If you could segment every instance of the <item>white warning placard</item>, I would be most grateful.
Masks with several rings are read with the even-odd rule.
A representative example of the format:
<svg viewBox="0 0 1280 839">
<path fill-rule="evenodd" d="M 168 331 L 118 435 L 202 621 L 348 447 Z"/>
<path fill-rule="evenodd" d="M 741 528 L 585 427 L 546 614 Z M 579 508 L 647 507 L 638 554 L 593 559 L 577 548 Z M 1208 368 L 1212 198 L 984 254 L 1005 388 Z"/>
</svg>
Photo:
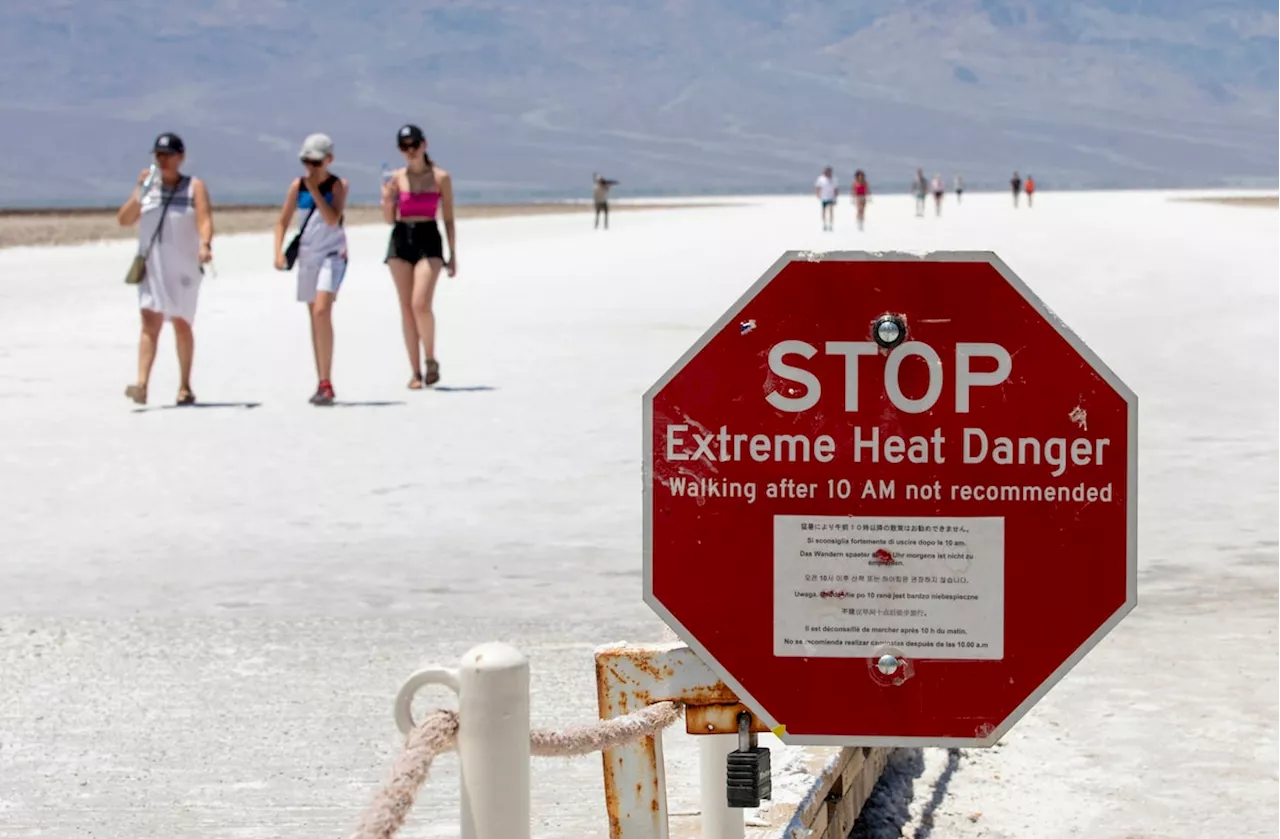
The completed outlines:
<svg viewBox="0 0 1280 839">
<path fill-rule="evenodd" d="M 1004 519 L 1000 517 L 884 517 L 779 515 L 774 517 L 774 655 L 782 657 L 870 657 L 892 647 L 911 659 L 999 660 L 1003 658 L 1004 604 Z"/>
</svg>

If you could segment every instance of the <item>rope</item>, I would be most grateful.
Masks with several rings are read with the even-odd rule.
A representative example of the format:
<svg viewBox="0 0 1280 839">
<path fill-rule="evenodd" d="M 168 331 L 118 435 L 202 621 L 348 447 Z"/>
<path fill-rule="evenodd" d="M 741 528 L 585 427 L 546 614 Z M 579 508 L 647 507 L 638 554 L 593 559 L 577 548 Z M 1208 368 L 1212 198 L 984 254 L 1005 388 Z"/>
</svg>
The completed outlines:
<svg viewBox="0 0 1280 839">
<path fill-rule="evenodd" d="M 538 756 L 573 757 L 609 749 L 655 735 L 680 719 L 681 706 L 673 702 L 660 702 L 620 717 L 572 727 L 562 732 L 535 730 L 531 732 L 531 753 Z"/>
<path fill-rule="evenodd" d="M 437 708 L 427 715 L 407 736 L 405 747 L 393 766 L 390 780 L 377 792 L 359 827 L 350 839 L 392 839 L 402 826 L 435 757 L 455 747 L 459 721 L 457 712 Z"/>
<path fill-rule="evenodd" d="M 401 828 L 436 756 L 455 749 L 460 716 L 455 711 L 436 709 L 425 716 L 407 737 L 405 747 L 393 766 L 390 779 L 375 795 L 358 828 L 349 839 L 393 839 Z M 531 754 L 538 756 L 573 757 L 609 749 L 660 733 L 681 718 L 682 705 L 672 702 L 659 702 L 623 716 L 571 727 L 563 731 L 532 729 L 530 738 Z"/>
</svg>

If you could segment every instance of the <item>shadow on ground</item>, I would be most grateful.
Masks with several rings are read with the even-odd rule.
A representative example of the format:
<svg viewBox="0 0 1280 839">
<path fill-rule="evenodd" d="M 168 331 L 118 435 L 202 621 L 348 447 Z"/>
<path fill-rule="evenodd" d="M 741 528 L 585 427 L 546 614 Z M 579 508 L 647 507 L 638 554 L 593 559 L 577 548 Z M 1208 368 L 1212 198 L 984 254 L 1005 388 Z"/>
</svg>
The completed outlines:
<svg viewBox="0 0 1280 839">
<path fill-rule="evenodd" d="M 849 839 L 899 839 L 908 825 L 914 825 L 913 839 L 930 839 L 933 835 L 933 817 L 937 809 L 945 799 L 950 781 L 959 767 L 962 753 L 959 749 L 947 749 L 947 764 L 932 787 L 930 797 L 921 810 L 918 819 L 912 820 L 911 804 L 915 796 L 915 783 L 925 772 L 924 752 L 920 749 L 898 749 L 891 755 L 879 780 L 863 808 L 849 835 Z"/>
<path fill-rule="evenodd" d="M 261 402 L 198 402 L 188 405 L 169 404 L 132 409 L 134 413 L 143 413 L 161 410 L 183 409 L 181 410 L 216 408 L 253 409 L 262 406 Z"/>
</svg>

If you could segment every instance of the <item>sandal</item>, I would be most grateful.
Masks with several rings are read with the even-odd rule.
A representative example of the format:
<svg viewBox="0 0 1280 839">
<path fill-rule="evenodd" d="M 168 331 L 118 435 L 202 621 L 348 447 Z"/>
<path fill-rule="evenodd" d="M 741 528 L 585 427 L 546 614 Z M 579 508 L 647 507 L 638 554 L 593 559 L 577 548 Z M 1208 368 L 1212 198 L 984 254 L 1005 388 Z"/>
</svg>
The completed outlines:
<svg viewBox="0 0 1280 839">
<path fill-rule="evenodd" d="M 183 406 L 195 404 L 196 398 L 192 391 L 184 388 L 179 391 L 176 401 L 176 405 Z"/>
<path fill-rule="evenodd" d="M 423 385 L 422 378 L 419 373 L 415 372 L 411 380 L 407 386 L 410 389 L 422 389 Z"/>
<path fill-rule="evenodd" d="M 145 385 L 138 385 L 134 384 L 126 387 L 125 395 L 137 404 L 146 404 L 147 400 L 147 389 Z"/>
<path fill-rule="evenodd" d="M 436 384 L 440 378 L 438 361 L 429 358 L 426 362 L 426 371 L 423 380 L 424 386 L 430 386 Z"/>
</svg>

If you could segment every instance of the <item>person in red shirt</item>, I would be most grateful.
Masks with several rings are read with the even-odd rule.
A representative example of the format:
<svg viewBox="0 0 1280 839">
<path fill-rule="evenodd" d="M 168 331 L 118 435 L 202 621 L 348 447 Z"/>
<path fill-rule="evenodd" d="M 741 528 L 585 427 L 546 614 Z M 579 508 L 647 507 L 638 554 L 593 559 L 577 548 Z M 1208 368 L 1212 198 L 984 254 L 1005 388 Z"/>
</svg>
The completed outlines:
<svg viewBox="0 0 1280 839">
<path fill-rule="evenodd" d="M 1033 205 L 1033 197 L 1036 187 L 1034 179 L 1030 174 L 1026 178 L 1024 187 L 1027 199 L 1028 209 Z"/>
</svg>

